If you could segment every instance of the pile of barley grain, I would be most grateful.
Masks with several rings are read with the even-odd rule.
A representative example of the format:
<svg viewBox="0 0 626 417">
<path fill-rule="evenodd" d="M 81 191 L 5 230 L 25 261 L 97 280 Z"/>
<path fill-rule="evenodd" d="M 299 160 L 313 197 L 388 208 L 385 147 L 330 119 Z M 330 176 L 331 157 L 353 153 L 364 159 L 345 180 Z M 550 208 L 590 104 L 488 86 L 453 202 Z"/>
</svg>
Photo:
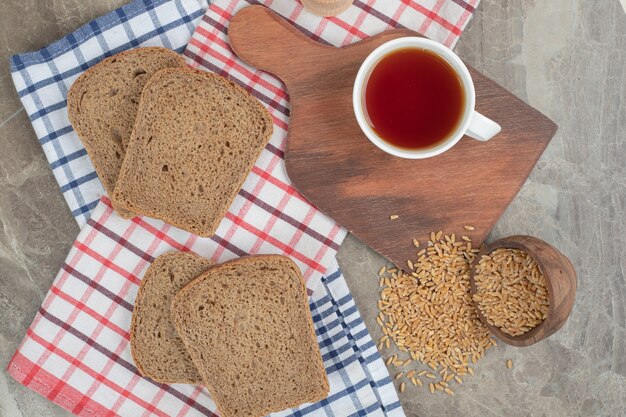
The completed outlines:
<svg viewBox="0 0 626 417">
<path fill-rule="evenodd" d="M 502 248 L 483 256 L 477 265 L 475 278 L 476 292 L 474 299 L 483 315 L 491 325 L 498 327 L 504 332 L 512 336 L 517 336 L 523 334 L 538 325 L 546 318 L 549 304 L 545 279 L 533 258 L 522 250 Z"/>
<path fill-rule="evenodd" d="M 453 394 L 448 384 L 454 380 L 461 384 L 461 376 L 474 373 L 469 363 L 476 363 L 484 354 L 486 349 L 495 344 L 486 327 L 479 321 L 470 291 L 469 277 L 471 264 L 479 250 L 472 248 L 470 237 L 464 236 L 458 242 L 454 234 L 442 237 L 442 232 L 432 233 L 427 247 L 418 251 L 416 259 L 406 261 L 410 275 L 394 268 L 380 271 L 381 298 L 378 302 L 380 313 L 377 320 L 384 333 L 378 348 L 389 347 L 391 338 L 399 349 L 410 354 L 410 358 L 400 359 L 395 355 L 387 359 L 387 365 L 406 366 L 417 360 L 429 365 L 435 373 L 424 370 L 418 373 L 414 370 L 400 373 L 398 378 L 407 377 L 414 385 L 422 386 L 423 382 L 418 378 L 423 376 L 433 381 L 428 384 L 431 393 L 437 390 Z M 400 392 L 404 391 L 405 385 L 400 383 Z M 419 242 L 414 241 L 414 245 L 419 248 Z M 474 230 L 467 225 L 466 230 Z"/>
</svg>

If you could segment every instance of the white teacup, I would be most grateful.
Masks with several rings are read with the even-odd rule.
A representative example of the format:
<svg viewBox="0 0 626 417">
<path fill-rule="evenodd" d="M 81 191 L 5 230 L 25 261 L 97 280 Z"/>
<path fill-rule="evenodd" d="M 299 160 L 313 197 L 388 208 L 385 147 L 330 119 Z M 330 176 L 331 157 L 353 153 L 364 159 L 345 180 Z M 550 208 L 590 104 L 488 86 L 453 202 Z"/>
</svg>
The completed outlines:
<svg viewBox="0 0 626 417">
<path fill-rule="evenodd" d="M 420 159 L 432 157 L 440 154 L 451 148 L 465 135 L 481 141 L 487 141 L 500 132 L 501 128 L 498 124 L 475 111 L 475 89 L 469 71 L 460 58 L 452 51 L 440 43 L 422 37 L 404 37 L 388 41 L 371 52 L 362 64 L 357 74 L 353 89 L 353 108 L 360 127 L 371 142 L 385 152 L 399 157 L 411 159 Z M 382 58 L 397 50 L 411 48 L 430 51 L 445 60 L 455 71 L 461 81 L 465 97 L 461 120 L 456 129 L 432 147 L 421 149 L 408 149 L 397 147 L 381 138 L 370 125 L 367 119 L 365 107 L 365 90 L 368 78 L 372 70 Z"/>
</svg>

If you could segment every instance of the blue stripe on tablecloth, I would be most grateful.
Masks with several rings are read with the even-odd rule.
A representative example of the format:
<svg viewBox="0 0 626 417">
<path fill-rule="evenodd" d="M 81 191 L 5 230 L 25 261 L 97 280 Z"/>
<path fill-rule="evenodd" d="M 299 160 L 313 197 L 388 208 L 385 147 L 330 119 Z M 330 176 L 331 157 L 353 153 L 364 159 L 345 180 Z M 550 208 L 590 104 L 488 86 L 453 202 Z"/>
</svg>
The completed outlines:
<svg viewBox="0 0 626 417">
<path fill-rule="evenodd" d="M 88 24 L 80 28 L 73 33 L 37 51 L 23 53 L 13 56 L 11 60 L 12 65 L 11 71 L 20 71 L 29 66 L 43 63 L 55 58 L 68 51 L 75 48 L 96 36 L 102 32 L 119 24 L 119 14 L 121 13 L 127 20 L 140 15 L 170 0 L 136 0 L 94 20 Z M 203 15 L 201 11 L 198 16 Z M 94 31 L 94 26 L 98 31 Z"/>
<path fill-rule="evenodd" d="M 99 200 L 95 200 L 95 201 L 89 203 L 76 209 L 72 210 L 72 214 L 75 218 L 81 216 L 83 216 L 86 221 L 89 217 L 89 213 L 96 207 L 99 202 Z"/>
<path fill-rule="evenodd" d="M 30 94 L 39 89 L 48 85 L 60 82 L 83 72 L 87 69 L 104 59 L 118 53 L 138 46 L 142 43 L 156 36 L 162 34 L 157 30 L 153 30 L 139 38 L 138 42 L 131 41 L 116 48 L 104 51 L 104 54 L 96 59 L 86 61 L 78 49 L 72 51 L 76 56 L 79 66 L 73 68 L 64 72 L 34 83 L 29 84 L 24 88 L 17 92 L 20 97 Z M 11 72 L 20 71 L 24 71 L 17 68 L 15 62 L 21 62 L 21 54 L 11 56 Z M 174 27 L 192 20 L 185 18 L 181 18 L 167 26 Z M 180 54 L 184 51 L 185 47 L 181 47 L 173 49 Z"/>
<path fill-rule="evenodd" d="M 340 270 L 333 273 L 322 279 L 322 283 L 326 291 L 323 296 L 312 301 L 310 306 L 318 337 L 318 341 L 323 352 L 329 350 L 323 354 L 327 374 L 338 372 L 346 388 L 320 402 L 301 409 L 293 416 L 301 416 L 308 412 L 321 408 L 330 416 L 334 415 L 329 405 L 337 400 L 349 398 L 357 411 L 351 416 L 363 416 L 380 408 L 385 414 L 401 407 L 398 400 L 385 405 L 380 396 L 380 390 L 384 387 L 393 390 L 391 379 L 388 374 L 381 380 L 376 380 L 369 370 L 369 365 L 378 360 L 382 363 L 382 358 L 374 345 L 345 282 Z M 362 406 L 358 391 L 365 388 L 371 388 L 376 398 L 376 402 L 366 407 Z M 366 376 L 355 381 L 346 371 L 346 367 L 355 361 L 359 362 Z M 330 287 L 336 284 L 345 287 L 345 294 L 337 299 L 333 298 Z M 337 359 L 351 350 L 352 354 L 342 360 Z M 333 321 L 324 324 L 324 319 L 335 316 Z M 367 351 L 373 352 L 366 356 Z M 329 367 L 328 362 L 334 363 Z"/>
<path fill-rule="evenodd" d="M 68 183 L 61 186 L 61 191 L 64 192 L 68 191 L 77 187 L 80 185 L 85 183 L 96 178 L 97 178 L 97 173 L 93 171 L 83 176 L 73 180 Z"/>
<path fill-rule="evenodd" d="M 79 207 L 85 207 L 86 203 L 79 188 L 69 188 L 65 187 L 65 190 L 61 187 L 62 192 L 72 190 L 72 193 Z M 68 183 L 73 184 L 75 181 L 74 174 L 70 166 L 66 163 L 57 167 L 62 169 L 63 172 Z M 49 140 L 56 155 L 56 160 L 63 158 L 65 154 L 61 144 L 58 140 Z M 32 99 L 37 108 L 43 108 L 42 100 L 36 91 L 32 93 Z M 51 132 L 55 131 L 48 116 L 44 116 L 42 119 L 46 131 Z M 21 71 L 22 76 L 27 84 L 31 84 L 32 82 L 30 75 L 27 71 Z M 42 55 L 44 56 L 48 53 L 47 53 Z M 60 86 L 63 83 L 59 83 Z"/>
<path fill-rule="evenodd" d="M 58 167 L 67 163 L 73 160 L 81 157 L 87 155 L 87 153 L 85 149 L 84 148 L 70 154 L 66 155 L 59 159 L 54 161 L 49 164 L 50 166 L 53 170 Z"/>
</svg>

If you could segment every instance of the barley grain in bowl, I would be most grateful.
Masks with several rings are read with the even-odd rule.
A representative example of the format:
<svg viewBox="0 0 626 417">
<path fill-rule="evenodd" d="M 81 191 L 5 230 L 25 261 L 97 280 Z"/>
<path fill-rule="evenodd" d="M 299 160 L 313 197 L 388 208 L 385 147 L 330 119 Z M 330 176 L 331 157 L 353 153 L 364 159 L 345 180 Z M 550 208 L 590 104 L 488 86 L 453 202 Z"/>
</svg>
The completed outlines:
<svg viewBox="0 0 626 417">
<path fill-rule="evenodd" d="M 534 328 L 546 319 L 548 311 L 549 302 L 545 279 L 535 260 L 527 253 L 520 249 L 500 248 L 481 256 L 476 267 L 475 282 L 476 292 L 473 296 L 473 300 L 489 324 L 496 326 L 503 332 L 511 336 L 519 336 Z"/>
<path fill-rule="evenodd" d="M 483 246 L 473 262 L 470 278 L 472 296 L 477 308 L 478 316 L 492 334 L 504 342 L 516 346 L 526 346 L 531 345 L 552 335 L 562 327 L 572 310 L 577 286 L 576 273 L 569 259 L 555 248 L 546 242 L 531 236 L 516 235 L 501 239 Z"/>
</svg>

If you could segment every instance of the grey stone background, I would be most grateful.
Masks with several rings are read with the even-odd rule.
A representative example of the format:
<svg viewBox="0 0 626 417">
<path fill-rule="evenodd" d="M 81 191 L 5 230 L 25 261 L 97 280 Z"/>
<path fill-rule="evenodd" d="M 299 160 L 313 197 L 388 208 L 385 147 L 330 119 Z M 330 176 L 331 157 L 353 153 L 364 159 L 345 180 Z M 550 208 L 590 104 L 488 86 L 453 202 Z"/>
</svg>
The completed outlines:
<svg viewBox="0 0 626 417">
<path fill-rule="evenodd" d="M 471 64 L 556 121 L 560 129 L 530 177 L 491 234 L 490 239 L 523 232 L 545 239 L 570 257 L 578 273 L 579 287 L 573 314 L 560 332 L 535 346 L 521 349 L 500 344 L 475 366 L 476 375 L 455 388 L 456 396 L 432 395 L 426 390 L 410 387 L 400 396 L 407 416 L 626 416 L 626 15 L 617 0 L 483 0 L 455 50 Z M 13 87 L 7 66 L 10 54 L 40 48 L 86 22 L 126 2 L 122 0 L 6 0 L 0 6 L 0 233 L 0 417 L 70 416 L 70 414 L 14 382 L 4 370 L 79 230 L 64 202 Z M 349 236 L 339 251 L 339 261 L 374 339 L 381 335 L 375 323 L 377 289 L 376 273 L 385 260 L 354 238 Z M 514 370 L 507 370 L 505 360 L 513 359 Z"/>
</svg>

